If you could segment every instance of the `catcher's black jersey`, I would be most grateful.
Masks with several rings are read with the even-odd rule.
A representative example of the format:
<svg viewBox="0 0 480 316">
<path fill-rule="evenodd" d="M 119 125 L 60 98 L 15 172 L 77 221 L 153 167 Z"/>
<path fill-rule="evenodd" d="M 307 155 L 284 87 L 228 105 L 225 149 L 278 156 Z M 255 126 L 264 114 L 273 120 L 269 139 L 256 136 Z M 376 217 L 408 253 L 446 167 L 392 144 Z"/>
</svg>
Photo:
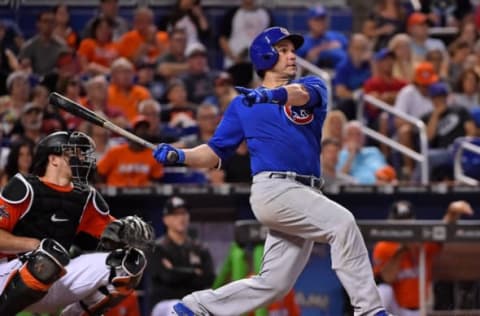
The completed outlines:
<svg viewBox="0 0 480 316">
<path fill-rule="evenodd" d="M 91 187 L 78 185 L 65 187 L 58 186 L 54 184 L 43 182 L 36 176 L 24 176 L 17 174 L 7 185 L 2 192 L 0 200 L 0 228 L 10 231 L 13 235 L 36 238 L 40 240 L 44 238 L 52 238 L 59 242 L 67 249 L 71 246 L 75 236 L 82 229 L 98 238 L 102 230 L 111 220 L 107 205 L 99 193 Z"/>
<path fill-rule="evenodd" d="M 87 202 L 90 192 L 89 187 L 81 187 L 75 186 L 69 191 L 61 191 L 42 182 L 37 177 L 29 176 L 25 178 L 31 186 L 33 191 L 30 207 L 19 220 L 12 233 L 17 236 L 24 236 L 42 239 L 47 237 L 52 238 L 59 242 L 67 249 L 69 248 L 76 232 L 82 214 Z"/>
</svg>

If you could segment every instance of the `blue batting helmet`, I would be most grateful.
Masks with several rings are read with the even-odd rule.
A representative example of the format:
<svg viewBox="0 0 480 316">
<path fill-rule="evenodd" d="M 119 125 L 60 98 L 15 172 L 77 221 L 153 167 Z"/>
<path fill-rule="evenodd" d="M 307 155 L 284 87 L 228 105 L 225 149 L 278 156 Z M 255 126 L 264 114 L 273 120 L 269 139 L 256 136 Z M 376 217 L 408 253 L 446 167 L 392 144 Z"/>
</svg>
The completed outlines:
<svg viewBox="0 0 480 316">
<path fill-rule="evenodd" d="M 287 39 L 291 40 L 296 50 L 303 44 L 304 40 L 302 36 L 297 34 L 290 34 L 287 29 L 280 27 L 272 27 L 266 29 L 254 39 L 250 47 L 250 58 L 256 70 L 259 71 L 267 70 L 273 67 L 278 60 L 278 53 L 273 46 L 282 40 Z"/>
</svg>

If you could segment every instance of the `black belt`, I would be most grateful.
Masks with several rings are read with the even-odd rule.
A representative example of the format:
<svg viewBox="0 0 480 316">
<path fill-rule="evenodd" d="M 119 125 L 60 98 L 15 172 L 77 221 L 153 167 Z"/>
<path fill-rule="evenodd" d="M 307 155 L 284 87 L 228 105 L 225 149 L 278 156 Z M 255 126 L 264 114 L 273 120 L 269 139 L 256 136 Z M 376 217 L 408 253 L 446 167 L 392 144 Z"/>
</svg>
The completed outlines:
<svg viewBox="0 0 480 316">
<path fill-rule="evenodd" d="M 290 179 L 311 187 L 317 188 L 321 188 L 323 186 L 324 182 L 323 178 L 319 178 L 312 176 L 300 175 L 293 172 L 272 172 L 269 174 L 269 178 L 284 179 Z"/>
</svg>

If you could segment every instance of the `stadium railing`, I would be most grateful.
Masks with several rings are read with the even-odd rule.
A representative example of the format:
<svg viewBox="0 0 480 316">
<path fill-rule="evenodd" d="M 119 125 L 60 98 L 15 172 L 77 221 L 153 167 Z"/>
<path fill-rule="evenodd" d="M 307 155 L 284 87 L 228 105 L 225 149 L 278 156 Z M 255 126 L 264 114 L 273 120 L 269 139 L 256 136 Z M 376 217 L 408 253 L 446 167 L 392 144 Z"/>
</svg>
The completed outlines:
<svg viewBox="0 0 480 316">
<path fill-rule="evenodd" d="M 402 119 L 410 123 L 418 129 L 420 151 L 417 152 L 399 143 L 399 142 L 385 136 L 366 126 L 362 127 L 364 133 L 368 136 L 404 154 L 420 163 L 421 173 L 421 183 L 425 185 L 429 183 L 428 145 L 428 140 L 426 132 L 426 127 L 423 121 L 399 111 L 395 109 L 390 105 L 370 95 L 363 95 L 360 99 L 359 105 L 357 109 L 357 117 L 360 122 L 364 122 L 365 108 L 366 101 L 373 106 Z M 301 57 L 297 56 L 296 60 L 299 66 L 298 75 L 302 74 L 305 70 L 322 78 L 327 85 L 328 101 L 329 108 L 333 105 L 332 77 L 329 72 L 325 71 Z"/>
<path fill-rule="evenodd" d="M 368 94 L 362 97 L 357 110 L 357 118 L 360 122 L 364 122 L 365 112 L 365 104 L 368 103 L 370 105 L 408 122 L 418 129 L 419 143 L 420 148 L 419 152 L 413 150 L 401 144 L 396 140 L 389 138 L 366 126 L 363 126 L 363 132 L 368 136 L 402 153 L 420 163 L 421 175 L 421 183 L 425 185 L 429 183 L 428 140 L 426 131 L 426 127 L 423 121 L 412 116 L 404 113 L 396 109 L 392 106 Z"/>
</svg>

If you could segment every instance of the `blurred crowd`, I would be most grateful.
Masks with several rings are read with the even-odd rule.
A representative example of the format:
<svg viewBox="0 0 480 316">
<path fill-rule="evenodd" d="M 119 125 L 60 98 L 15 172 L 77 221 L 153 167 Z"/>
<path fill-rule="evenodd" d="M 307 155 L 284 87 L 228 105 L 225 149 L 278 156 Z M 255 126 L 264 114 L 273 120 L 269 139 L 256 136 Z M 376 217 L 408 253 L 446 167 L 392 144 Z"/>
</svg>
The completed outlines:
<svg viewBox="0 0 480 316">
<path fill-rule="evenodd" d="M 97 14 L 84 23 L 83 29 L 73 29 L 68 8 L 64 3 L 38 13 L 35 34 L 27 39 L 14 21 L 0 21 L 0 188 L 17 172 L 28 173 L 36 141 L 54 130 L 81 130 L 91 136 L 96 144 L 98 182 L 114 186 L 145 186 L 154 183 L 199 183 L 250 182 L 248 149 L 244 143 L 239 148 L 235 157 L 220 170 L 192 170 L 180 166 L 170 167 L 156 164 L 149 150 L 51 106 L 48 101 L 48 94 L 54 90 L 104 116 L 116 124 L 154 143 L 167 142 L 186 148 L 208 142 L 230 101 L 237 95 L 235 85 L 255 87 L 258 82 L 248 58 L 248 47 L 254 36 L 267 27 L 276 24 L 271 11 L 252 0 L 242 0 L 240 5 L 226 8 L 220 27 L 210 24 L 204 6 L 197 0 L 178 0 L 166 16 L 158 17 L 150 7 L 135 8 L 131 21 L 120 16 L 118 0 L 101 0 Z M 346 34 L 330 29 L 331 10 L 317 4 L 306 9 L 305 44 L 297 51 L 300 56 L 332 74 L 333 102 L 324 127 L 322 163 L 327 184 L 338 183 L 375 184 L 419 181 L 420 173 L 415 161 L 382 144 L 373 142 L 365 136 L 361 126 L 366 125 L 414 150 L 418 148 L 418 131 L 408 122 L 391 116 L 368 104 L 361 118 L 357 113 L 363 94 L 368 94 L 425 123 L 430 150 L 431 180 L 436 181 L 453 180 L 452 158 L 456 138 L 480 136 L 480 102 L 479 95 L 480 69 L 479 12 L 470 1 L 429 1 L 422 1 L 418 12 L 400 0 L 377 0 L 360 31 Z M 431 34 L 432 30 L 449 26 L 459 32 Z M 220 61 L 212 57 L 215 49 L 224 58 Z"/>
<path fill-rule="evenodd" d="M 420 8 L 412 8 L 408 2 L 393 0 L 374 0 L 369 14 L 356 32 L 352 32 L 349 38 L 329 27 L 329 11 L 322 6 L 314 6 L 308 10 L 308 31 L 306 42 L 298 52 L 300 56 L 330 72 L 332 77 L 333 109 L 327 116 L 324 130 L 322 155 L 323 175 L 328 183 L 389 184 L 421 182 L 421 172 L 419 164 L 410 157 L 382 143 L 376 142 L 366 137 L 364 126 L 397 143 L 418 152 L 421 147 L 421 131 L 410 121 L 383 111 L 373 103 L 380 103 L 406 115 L 412 120 L 424 123 L 428 152 L 426 159 L 429 164 L 428 175 L 431 182 L 454 180 L 454 157 L 461 140 L 477 144 L 480 133 L 480 110 L 479 87 L 480 71 L 479 10 L 469 1 L 419 1 Z M 475 169 L 479 155 L 470 153 L 464 155 L 462 161 L 464 169 Z M 363 102 L 366 95 L 373 97 L 377 102 Z M 478 174 L 472 171 L 469 176 L 478 178 Z"/>
</svg>

